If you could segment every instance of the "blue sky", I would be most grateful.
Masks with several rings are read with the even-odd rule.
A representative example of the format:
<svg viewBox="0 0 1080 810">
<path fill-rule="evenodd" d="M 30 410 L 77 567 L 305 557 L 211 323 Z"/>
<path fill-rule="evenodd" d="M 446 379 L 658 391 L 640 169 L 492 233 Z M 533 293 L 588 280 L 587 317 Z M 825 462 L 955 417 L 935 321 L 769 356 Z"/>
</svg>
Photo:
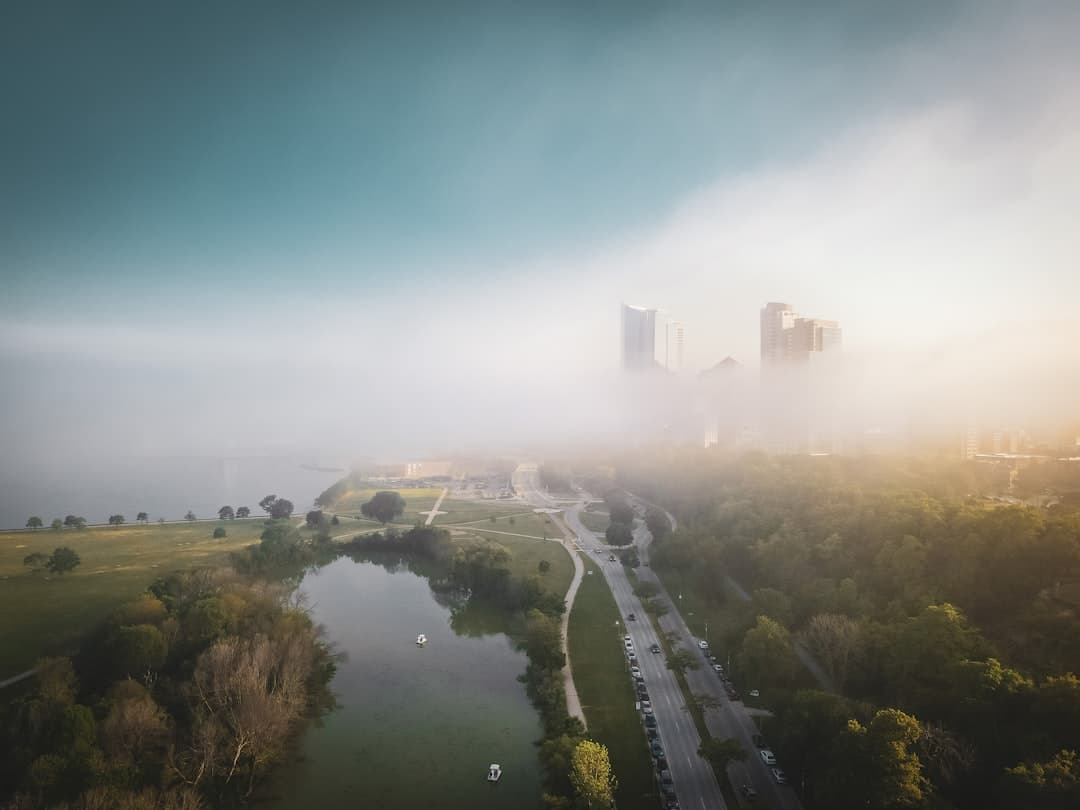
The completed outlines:
<svg viewBox="0 0 1080 810">
<path fill-rule="evenodd" d="M 186 292 L 200 300 L 318 284 L 368 291 L 447 273 L 447 267 L 489 268 L 598 243 L 656 221 L 687 195 L 721 179 L 810 155 L 831 137 L 882 107 L 917 103 L 927 88 L 896 81 L 896 54 L 965 20 L 963 4 L 525 3 L 375 4 L 246 4 L 28 4 L 7 14 L 0 46 L 6 123 L 0 134 L 4 188 L 0 201 L 0 260 L 7 278 L 4 315 L 32 310 L 47 300 L 56 305 L 157 299 Z"/>
</svg>

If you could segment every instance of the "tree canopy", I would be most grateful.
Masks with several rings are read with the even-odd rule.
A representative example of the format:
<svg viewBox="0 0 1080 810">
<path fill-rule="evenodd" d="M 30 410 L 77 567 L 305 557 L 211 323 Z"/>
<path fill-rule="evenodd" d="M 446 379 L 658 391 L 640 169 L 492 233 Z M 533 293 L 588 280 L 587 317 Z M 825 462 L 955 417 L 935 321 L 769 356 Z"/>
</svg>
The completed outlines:
<svg viewBox="0 0 1080 810">
<path fill-rule="evenodd" d="M 404 513 L 406 506 L 406 500 L 396 491 L 379 491 L 367 502 L 361 506 L 361 513 L 366 517 L 376 520 L 385 525 Z"/>
</svg>

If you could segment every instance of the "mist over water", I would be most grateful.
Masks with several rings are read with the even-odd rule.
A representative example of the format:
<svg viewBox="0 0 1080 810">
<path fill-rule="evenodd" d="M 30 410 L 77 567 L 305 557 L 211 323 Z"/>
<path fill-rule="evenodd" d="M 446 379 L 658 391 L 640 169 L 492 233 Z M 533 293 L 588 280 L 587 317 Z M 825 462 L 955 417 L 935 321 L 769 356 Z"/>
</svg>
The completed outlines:
<svg viewBox="0 0 1080 810">
<path fill-rule="evenodd" d="M 175 456 L 154 458 L 102 458 L 96 461 L 64 461 L 35 468 L 0 469 L 0 529 L 22 528 L 30 515 L 41 516 L 47 526 L 52 519 L 72 514 L 84 517 L 91 523 L 105 523 L 110 515 L 120 513 L 132 524 L 140 511 L 148 512 L 150 520 L 181 520 L 189 509 L 200 519 L 214 518 L 222 505 L 248 506 L 254 515 L 260 515 L 258 501 L 270 493 L 293 501 L 297 513 L 310 508 L 315 497 L 345 473 L 307 469 L 300 465 L 321 466 L 316 457 L 243 457 Z"/>
</svg>

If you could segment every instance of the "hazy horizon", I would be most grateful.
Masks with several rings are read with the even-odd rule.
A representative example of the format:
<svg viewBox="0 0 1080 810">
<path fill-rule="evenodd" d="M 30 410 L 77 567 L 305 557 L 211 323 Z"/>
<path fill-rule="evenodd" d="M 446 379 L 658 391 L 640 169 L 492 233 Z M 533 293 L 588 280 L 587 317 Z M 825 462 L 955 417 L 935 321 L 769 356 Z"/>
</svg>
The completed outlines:
<svg viewBox="0 0 1080 810">
<path fill-rule="evenodd" d="M 799 6 L 606 4 L 516 9 L 474 2 L 443 13 L 369 7 L 198 6 L 157 14 L 137 5 L 96 25 L 76 11 L 22 9 L 4 26 L 0 87 L 8 103 L 0 200 L 0 371 L 8 382 L 0 414 L 8 475 L 102 457 L 265 452 L 390 456 L 622 435 L 639 420 L 618 373 L 618 307 L 624 301 L 662 308 L 685 325 L 688 375 L 731 355 L 750 370 L 757 366 L 759 307 L 784 300 L 806 315 L 840 321 L 848 370 L 842 386 L 866 422 L 895 412 L 983 410 L 988 421 L 1061 425 L 1075 419 L 1080 383 L 1080 333 L 1071 310 L 1080 290 L 1072 214 L 1080 205 L 1080 58 L 1075 47 L 1080 10 L 1070 2 Z"/>
</svg>

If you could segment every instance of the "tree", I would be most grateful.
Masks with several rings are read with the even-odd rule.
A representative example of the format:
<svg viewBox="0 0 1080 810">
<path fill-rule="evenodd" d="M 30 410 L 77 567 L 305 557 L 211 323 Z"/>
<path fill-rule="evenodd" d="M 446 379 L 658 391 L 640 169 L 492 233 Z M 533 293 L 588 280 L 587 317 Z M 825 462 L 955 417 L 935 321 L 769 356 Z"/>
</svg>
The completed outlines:
<svg viewBox="0 0 1080 810">
<path fill-rule="evenodd" d="M 33 530 L 40 529 L 43 525 L 43 520 L 38 516 L 32 516 L 27 520 L 26 527 Z"/>
<path fill-rule="evenodd" d="M 214 529 L 213 536 L 214 539 L 218 539 L 226 537 L 227 532 L 224 527 L 219 526 Z"/>
<path fill-rule="evenodd" d="M 859 646 L 861 635 L 859 625 L 854 621 L 846 616 L 838 614 L 819 614 L 812 617 L 802 635 L 802 639 L 810 653 L 825 669 L 839 688 L 843 688 L 847 679 L 849 662 Z"/>
<path fill-rule="evenodd" d="M 1007 769 L 1003 785 L 1007 800 L 1002 806 L 1025 807 L 1036 807 L 1047 810 L 1072 810 L 1080 805 L 1080 757 L 1073 750 L 1059 750 L 1049 761 L 1023 763 Z"/>
<path fill-rule="evenodd" d="M 85 518 L 69 514 L 64 518 L 64 526 L 79 529 L 85 528 L 87 522 Z"/>
<path fill-rule="evenodd" d="M 710 738 L 702 741 L 698 749 L 697 753 L 711 765 L 715 773 L 724 774 L 729 763 L 735 761 L 744 761 L 748 755 L 739 742 L 732 738 L 724 739 Z"/>
<path fill-rule="evenodd" d="M 35 552 L 24 557 L 23 564 L 31 569 L 35 573 L 45 570 L 48 566 L 50 556 L 40 552 Z"/>
<path fill-rule="evenodd" d="M 687 669 L 694 670 L 698 669 L 699 665 L 697 661 L 697 656 L 693 655 L 690 651 L 683 648 L 676 648 L 668 655 L 666 663 L 668 669 L 678 674 L 684 674 Z"/>
<path fill-rule="evenodd" d="M 56 531 L 61 531 L 64 526 L 63 522 L 59 517 L 52 520 L 50 526 L 51 530 Z"/>
<path fill-rule="evenodd" d="M 882 709 L 875 714 L 867 728 L 855 720 L 850 720 L 846 729 L 837 739 L 833 760 L 834 766 L 822 781 L 821 792 L 828 806 L 840 810 L 868 808 L 872 810 L 897 810 L 919 806 L 926 796 L 930 785 L 923 775 L 921 763 L 915 749 L 923 732 L 916 718 L 896 709 Z"/>
<path fill-rule="evenodd" d="M 188 511 L 185 515 L 185 520 L 193 522 L 197 519 L 195 514 L 192 510 L 188 510 Z"/>
<path fill-rule="evenodd" d="M 164 663 L 167 655 L 168 647 L 165 637 L 156 626 L 148 624 L 124 625 L 114 629 L 106 644 L 109 664 L 117 678 L 130 677 L 139 678 L 149 670 L 156 670 Z"/>
<path fill-rule="evenodd" d="M 294 510 L 294 506 L 292 502 L 283 498 L 275 500 L 272 505 L 270 511 L 271 518 L 276 519 L 285 519 L 289 518 Z"/>
<path fill-rule="evenodd" d="M 145 524 L 148 523 L 149 518 L 148 513 L 144 511 L 140 511 L 137 515 L 137 522 Z"/>
<path fill-rule="evenodd" d="M 396 491 L 379 491 L 368 502 L 362 505 L 361 512 L 364 516 L 378 521 L 384 525 L 400 515 L 404 512 L 406 505 L 405 499 Z"/>
<path fill-rule="evenodd" d="M 538 570 L 541 575 L 547 574 L 550 571 L 551 565 L 550 561 L 546 560 L 541 560 L 538 564 Z"/>
<path fill-rule="evenodd" d="M 609 810 L 613 802 L 613 795 L 617 784 L 611 768 L 608 752 L 605 746 L 591 740 L 583 740 L 575 747 L 571 760 L 570 780 L 577 794 L 579 806 L 587 810 Z"/>
<path fill-rule="evenodd" d="M 531 664 L 540 669 L 561 670 L 565 663 L 565 656 L 562 650 L 561 621 L 534 609 L 527 613 L 525 649 Z"/>
<path fill-rule="evenodd" d="M 608 544 L 612 545 L 623 546 L 633 543 L 633 535 L 631 527 L 628 524 L 612 522 L 608 527 L 605 533 L 605 537 Z"/>
<path fill-rule="evenodd" d="M 46 566 L 51 572 L 61 575 L 71 571 L 82 562 L 77 552 L 68 547 L 57 547 L 51 556 Z"/>
<path fill-rule="evenodd" d="M 232 507 L 228 505 L 223 505 L 218 511 L 219 519 L 224 520 L 230 520 L 235 517 L 235 513 Z"/>
<path fill-rule="evenodd" d="M 740 673 L 747 684 L 755 687 L 761 684 L 768 684 L 782 686 L 789 684 L 794 675 L 796 664 L 788 631 L 776 621 L 766 616 L 758 616 L 754 627 L 745 634 L 738 660 Z"/>
<path fill-rule="evenodd" d="M 236 509 L 236 518 L 243 519 L 247 519 L 250 515 L 250 507 L 242 506 Z"/>
<path fill-rule="evenodd" d="M 792 609 L 791 600 L 781 591 L 771 588 L 760 588 L 753 591 L 751 607 L 755 616 L 763 615 L 774 619 L 785 627 L 790 625 L 792 617 Z"/>
<path fill-rule="evenodd" d="M 305 526 L 308 528 L 317 528 L 323 522 L 324 513 L 319 509 L 307 511 L 305 518 Z"/>
<path fill-rule="evenodd" d="M 662 541 L 670 532 L 670 522 L 666 514 L 661 510 L 651 506 L 647 511 L 645 517 L 645 523 L 655 541 Z"/>
<path fill-rule="evenodd" d="M 125 522 L 125 517 L 121 514 L 116 514 L 109 516 L 108 521 L 109 525 L 123 525 Z"/>
<path fill-rule="evenodd" d="M 340 523 L 339 517 L 335 514 L 334 514 L 331 519 L 330 523 L 334 526 L 338 526 Z"/>
<path fill-rule="evenodd" d="M 272 511 L 273 506 L 277 499 L 277 495 L 269 494 L 259 501 L 259 506 L 269 515 Z"/>
</svg>

